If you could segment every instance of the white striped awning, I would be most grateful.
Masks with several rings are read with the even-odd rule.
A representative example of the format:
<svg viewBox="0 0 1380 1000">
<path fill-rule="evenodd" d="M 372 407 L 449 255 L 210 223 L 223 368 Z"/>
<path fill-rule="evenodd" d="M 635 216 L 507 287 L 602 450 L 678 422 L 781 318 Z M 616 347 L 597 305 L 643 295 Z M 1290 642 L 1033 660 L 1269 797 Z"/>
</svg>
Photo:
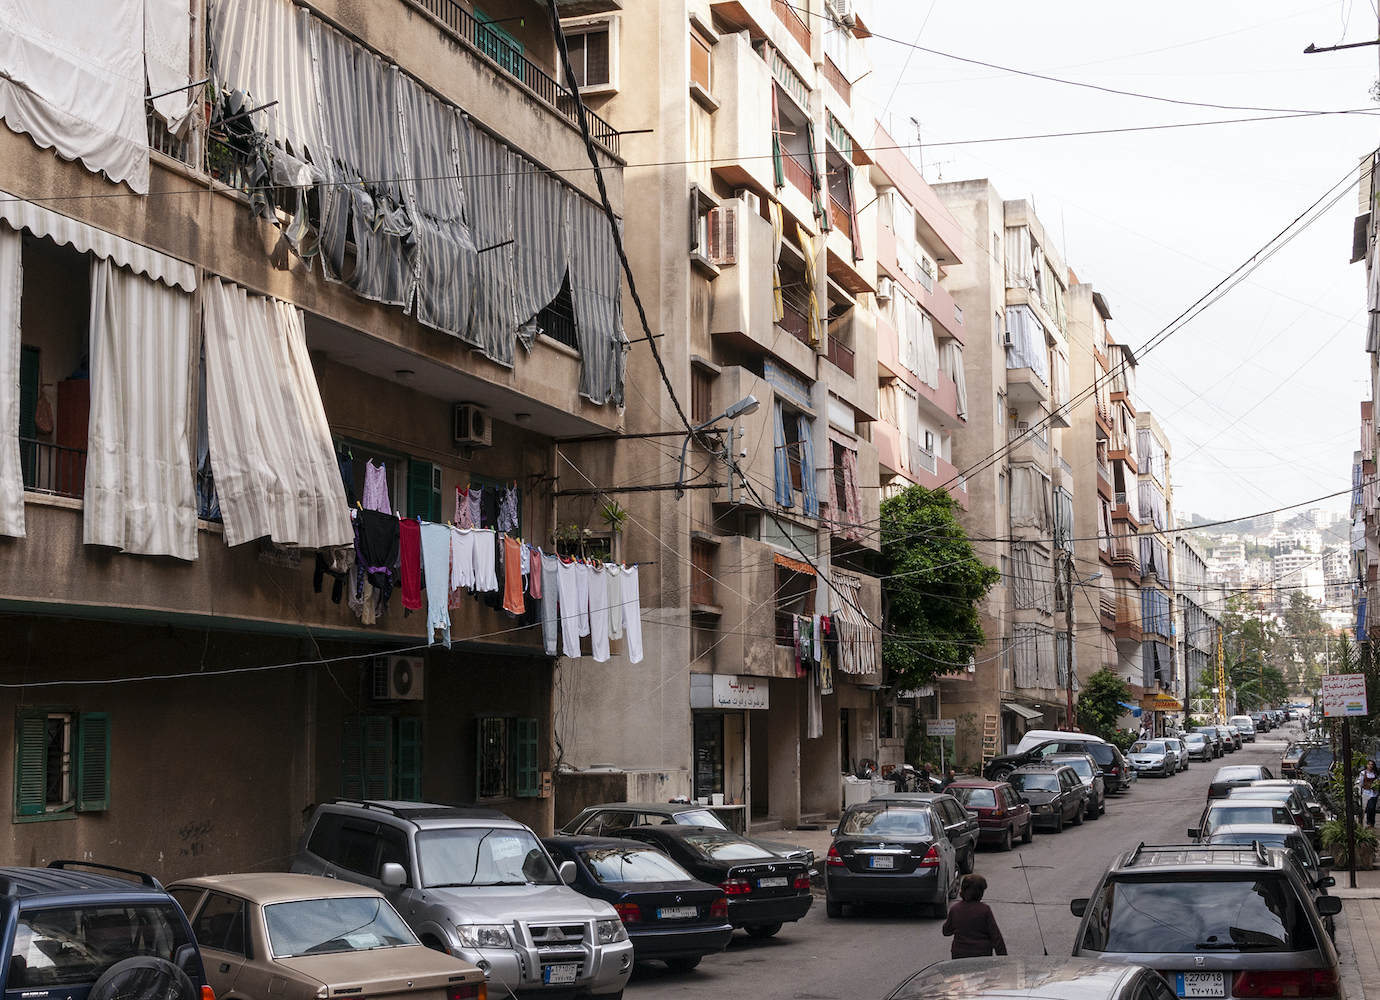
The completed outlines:
<svg viewBox="0 0 1380 1000">
<path fill-rule="evenodd" d="M 867 619 L 860 607 L 861 577 L 834 571 L 830 576 L 835 588 L 831 598 L 832 612 L 839 639 L 840 657 L 840 671 L 853 674 L 875 673 L 879 668 L 876 649 L 876 628 Z"/>
</svg>

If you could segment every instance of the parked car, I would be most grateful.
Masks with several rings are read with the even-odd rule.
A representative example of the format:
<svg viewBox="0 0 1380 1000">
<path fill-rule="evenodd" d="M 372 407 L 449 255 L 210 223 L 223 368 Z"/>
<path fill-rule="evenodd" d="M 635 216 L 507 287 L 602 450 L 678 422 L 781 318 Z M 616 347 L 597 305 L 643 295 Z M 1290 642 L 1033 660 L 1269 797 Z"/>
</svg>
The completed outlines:
<svg viewBox="0 0 1380 1000">
<path fill-rule="evenodd" d="M 1335 756 L 1329 746 L 1319 745 L 1309 747 L 1298 760 L 1295 766 L 1295 773 L 1323 777 L 1329 775 L 1335 762 Z"/>
<path fill-rule="evenodd" d="M 946 792 L 954 797 L 969 811 L 977 814 L 979 827 L 979 841 L 995 843 L 1001 851 L 1009 851 L 1018 836 L 1023 843 L 1030 843 L 1033 837 L 1034 823 L 1030 808 L 1007 782 L 990 782 L 983 779 L 960 778 L 946 788 Z"/>
<path fill-rule="evenodd" d="M 1314 819 L 1315 825 L 1319 826 L 1333 817 L 1330 812 L 1319 799 L 1317 789 L 1308 781 L 1301 779 L 1288 779 L 1277 778 L 1260 780 L 1251 783 L 1251 787 L 1287 786 L 1294 788 L 1308 808 Z"/>
<path fill-rule="evenodd" d="M 1281 758 L 1280 769 L 1281 777 L 1295 777 L 1298 773 L 1298 762 L 1309 749 L 1322 744 L 1307 741 L 1297 740 L 1288 744 Z"/>
<path fill-rule="evenodd" d="M 1262 712 L 1254 712 L 1249 715 L 1258 733 L 1265 733 L 1267 734 L 1275 728 L 1272 717 L 1268 713 Z"/>
<path fill-rule="evenodd" d="M 835 831 L 825 866 L 826 916 L 833 918 L 842 917 L 845 905 L 875 902 L 917 903 L 929 906 L 932 917 L 943 918 L 962 874 L 958 850 L 945 833 L 946 820 L 932 801 L 917 801 L 909 796 L 887 796 L 846 808 Z"/>
<path fill-rule="evenodd" d="M 872 798 L 895 802 L 902 801 L 930 804 L 943 824 L 946 838 L 953 844 L 961 873 L 966 874 L 973 872 L 976 862 L 976 849 L 981 827 L 976 813 L 970 813 L 953 795 L 946 793 L 890 793 Z"/>
<path fill-rule="evenodd" d="M 1233 788 L 1229 792 L 1227 801 L 1277 801 L 1283 803 L 1289 812 L 1292 822 L 1302 830 L 1317 847 L 1320 843 L 1320 832 L 1311 812 L 1300 795 L 1292 788 L 1276 786 L 1255 787 L 1255 786 Z"/>
<path fill-rule="evenodd" d="M 1183 771 L 1187 770 L 1190 764 L 1190 760 L 1186 744 L 1179 737 L 1164 737 L 1163 742 L 1173 751 L 1178 762 L 1178 770 Z"/>
<path fill-rule="evenodd" d="M 152 875 L 92 863 L 58 860 L 44 868 L 0 867 L 1 905 L 6 936 L 13 934 L 10 959 L 0 965 L 0 987 L 11 997 L 60 998 L 95 995 L 93 988 L 102 983 L 101 997 L 113 997 L 137 990 L 141 996 L 159 995 L 160 1000 L 215 1000 L 187 916 Z"/>
<path fill-rule="evenodd" d="M 1229 723 L 1222 727 L 1230 737 L 1233 750 L 1241 750 L 1243 743 L 1241 731 L 1234 725 Z"/>
<path fill-rule="evenodd" d="M 1210 845 L 1148 847 L 1143 845 L 1115 859 L 1090 898 L 1072 900 L 1072 913 L 1082 918 L 1074 945 L 1074 956 L 1147 966 L 1158 970 L 1178 996 L 1245 997 L 1278 996 L 1343 996 L 1337 953 L 1320 919 L 1341 912 L 1341 899 L 1326 895 L 1313 902 L 1299 870 L 1282 851 L 1261 846 Z"/>
<path fill-rule="evenodd" d="M 1157 773 L 1160 777 L 1166 778 L 1178 772 L 1178 761 L 1176 755 L 1163 740 L 1142 741 L 1132 744 L 1128 757 L 1131 767 L 1140 774 Z"/>
<path fill-rule="evenodd" d="M 586 807 L 555 834 L 606 837 L 619 837 L 623 831 L 637 826 L 656 825 L 669 822 L 684 825 L 729 829 L 715 810 L 705 806 L 680 803 L 634 803 L 623 802 L 602 804 Z M 748 838 L 768 851 L 784 858 L 804 861 L 812 870 L 816 864 L 813 851 L 793 845 L 756 838 Z"/>
<path fill-rule="evenodd" d="M 770 937 L 778 933 L 784 923 L 797 921 L 806 915 L 812 903 L 809 871 L 802 861 L 784 859 L 735 833 L 717 828 L 662 824 L 630 829 L 624 836 L 659 848 L 697 879 L 720 887 L 727 899 L 728 921 L 735 928 L 742 927 L 753 937 Z"/>
<path fill-rule="evenodd" d="M 632 941 L 635 961 L 662 960 L 672 972 L 692 971 L 704 956 L 724 951 L 733 934 L 725 891 L 718 886 L 698 880 L 661 850 L 642 842 L 610 838 L 564 836 L 543 839 L 543 843 L 556 861 L 574 863 L 577 877 L 569 885 L 582 894 L 611 903 L 618 913 Z"/>
<path fill-rule="evenodd" d="M 1125 757 L 1116 746 L 1094 737 L 1072 733 L 1063 735 L 1062 739 L 1041 742 L 1025 751 L 994 758 L 985 765 L 983 776 L 989 780 L 1002 781 L 1017 767 L 1040 762 L 1052 754 L 1073 752 L 1090 754 L 1097 763 L 1102 772 L 1107 793 L 1114 793 L 1126 789 L 1131 779 L 1129 765 Z"/>
<path fill-rule="evenodd" d="M 1207 840 L 1217 828 L 1225 825 L 1264 824 L 1274 825 L 1278 824 L 1295 825 L 1286 806 L 1282 803 L 1263 800 L 1234 800 L 1230 799 L 1209 800 L 1196 826 L 1188 829 L 1188 837 L 1193 841 Z"/>
<path fill-rule="evenodd" d="M 1032 729 L 1025 732 L 1016 746 L 1015 753 L 1022 753 L 1046 742 L 1068 740 L 1090 743 L 1103 743 L 1108 742 L 1101 738 L 1092 734 L 1059 730 Z"/>
<path fill-rule="evenodd" d="M 1286 851 L 1298 866 L 1313 899 L 1328 894 L 1327 889 L 1335 886 L 1335 879 L 1328 873 L 1334 862 L 1332 856 L 1319 856 L 1308 838 L 1296 827 L 1288 825 L 1232 825 L 1216 829 L 1208 840 L 1209 844 L 1234 844 L 1248 846 L 1255 843 Z M 1335 925 L 1332 916 L 1324 916 L 1323 921 L 1330 936 L 1335 937 Z"/>
<path fill-rule="evenodd" d="M 1192 728 L 1191 732 L 1202 734 L 1211 744 L 1214 758 L 1220 758 L 1226 752 L 1224 744 L 1225 736 L 1214 726 L 1200 726 Z"/>
<path fill-rule="evenodd" d="M 478 967 L 519 996 L 547 992 L 553 985 L 596 996 L 621 993 L 632 971 L 633 947 L 619 916 L 609 903 L 583 896 L 565 883 L 575 875 L 573 865 L 558 870 L 530 828 L 494 810 L 429 804 L 347 800 L 340 799 L 318 806 L 301 841 L 292 871 L 335 878 L 382 891 L 425 945 L 446 951 Z"/>
<path fill-rule="evenodd" d="M 1228 765 L 1219 768 L 1209 785 L 1208 799 L 1225 798 L 1232 788 L 1247 786 L 1256 780 L 1273 778 L 1268 768 L 1260 765 Z"/>
<path fill-rule="evenodd" d="M 1214 746 L 1206 735 L 1200 732 L 1189 732 L 1182 735 L 1182 739 L 1188 759 L 1209 762 L 1214 759 L 1216 755 Z"/>
<path fill-rule="evenodd" d="M 1022 800 L 1030 804 L 1036 825 L 1048 825 L 1057 833 L 1061 833 L 1067 821 L 1080 826 L 1087 809 L 1088 791 L 1072 768 L 1065 765 L 1028 764 L 1011 772 L 1007 779 Z"/>
<path fill-rule="evenodd" d="M 950 1000 L 978 1000 L 982 998 L 1049 997 L 1076 998 L 1080 1000 L 1174 1000 L 1174 994 L 1159 975 L 1150 969 L 1092 961 L 1088 959 L 1020 956 L 999 956 L 941 961 L 928 966 L 904 981 L 888 995 L 887 1000 L 929 1000 L 940 997 Z"/>
<path fill-rule="evenodd" d="M 1096 820 L 1106 812 L 1106 797 L 1104 780 L 1096 763 L 1089 755 L 1081 753 L 1059 753 L 1046 758 L 1046 763 L 1067 765 L 1076 772 L 1080 780 L 1088 788 L 1086 819 Z"/>
<path fill-rule="evenodd" d="M 1249 715 L 1238 715 L 1228 718 L 1229 725 L 1237 730 L 1243 742 L 1256 742 L 1256 736 L 1255 723 Z"/>
<path fill-rule="evenodd" d="M 168 888 L 187 915 L 208 966 L 210 983 L 217 997 L 314 996 L 324 989 L 329 996 L 359 991 L 370 997 L 386 995 L 392 1000 L 433 1000 L 443 993 L 448 1000 L 486 1000 L 486 974 L 471 963 L 425 947 L 382 893 L 353 883 L 301 874 L 248 873 L 184 879 Z"/>
<path fill-rule="evenodd" d="M 1287 718 L 1291 721 L 1296 720 L 1300 718 L 1300 712 L 1296 709 L 1289 709 L 1287 713 Z"/>
</svg>

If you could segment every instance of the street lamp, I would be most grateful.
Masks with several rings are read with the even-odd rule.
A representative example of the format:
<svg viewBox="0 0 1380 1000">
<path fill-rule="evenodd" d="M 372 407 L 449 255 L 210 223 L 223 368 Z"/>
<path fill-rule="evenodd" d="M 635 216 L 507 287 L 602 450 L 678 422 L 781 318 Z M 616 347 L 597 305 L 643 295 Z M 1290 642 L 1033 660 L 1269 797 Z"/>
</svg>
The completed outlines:
<svg viewBox="0 0 1380 1000">
<path fill-rule="evenodd" d="M 687 434 L 683 442 L 679 474 L 676 486 L 676 498 L 680 499 L 684 494 L 684 486 L 687 451 L 690 440 L 705 428 L 722 419 L 731 421 L 741 415 L 749 415 L 759 410 L 760 404 L 755 396 L 749 395 L 732 404 L 722 413 L 692 428 Z M 730 448 L 732 440 L 732 431 L 730 427 Z"/>
</svg>

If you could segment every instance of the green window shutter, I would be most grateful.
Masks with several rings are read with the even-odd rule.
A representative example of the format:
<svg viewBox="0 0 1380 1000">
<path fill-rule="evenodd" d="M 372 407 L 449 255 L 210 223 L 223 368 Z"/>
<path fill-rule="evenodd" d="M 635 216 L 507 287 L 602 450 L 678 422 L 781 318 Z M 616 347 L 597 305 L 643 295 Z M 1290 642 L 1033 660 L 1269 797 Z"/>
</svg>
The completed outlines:
<svg viewBox="0 0 1380 1000">
<path fill-rule="evenodd" d="M 17 816 L 41 815 L 45 812 L 46 791 L 47 713 L 43 711 L 20 711 L 16 718 L 15 777 L 15 812 Z"/>
<path fill-rule="evenodd" d="M 409 516 L 418 518 L 435 523 L 441 523 L 441 469 L 431 463 L 409 458 L 407 488 Z"/>
<path fill-rule="evenodd" d="M 76 808 L 78 812 L 108 810 L 110 805 L 111 735 L 111 721 L 109 713 L 84 713 L 79 716 L 77 738 L 76 783 Z"/>
<path fill-rule="evenodd" d="M 40 348 L 22 344 L 20 364 L 20 387 L 19 438 L 36 438 L 36 430 L 35 416 L 40 388 Z"/>
<path fill-rule="evenodd" d="M 514 790 L 517 797 L 537 797 L 540 793 L 540 775 L 538 769 L 538 729 L 537 720 L 532 718 L 518 718 L 513 729 Z"/>
<path fill-rule="evenodd" d="M 524 46 L 511 34 L 496 24 L 486 15 L 477 8 L 473 12 L 478 25 L 475 33 L 477 46 L 511 74 L 525 79 L 522 69 Z"/>
<path fill-rule="evenodd" d="M 369 799 L 387 799 L 391 796 L 392 750 L 392 719 L 388 717 L 364 717 L 362 721 L 363 751 L 362 797 Z"/>
<path fill-rule="evenodd" d="M 413 716 L 401 716 L 396 719 L 396 752 L 397 778 L 395 788 L 395 798 L 405 801 L 421 801 L 421 788 L 422 766 L 421 720 Z"/>
<path fill-rule="evenodd" d="M 361 719 L 356 716 L 348 716 L 343 720 L 342 743 L 342 771 L 341 796 L 350 799 L 362 799 L 362 772 Z"/>
</svg>

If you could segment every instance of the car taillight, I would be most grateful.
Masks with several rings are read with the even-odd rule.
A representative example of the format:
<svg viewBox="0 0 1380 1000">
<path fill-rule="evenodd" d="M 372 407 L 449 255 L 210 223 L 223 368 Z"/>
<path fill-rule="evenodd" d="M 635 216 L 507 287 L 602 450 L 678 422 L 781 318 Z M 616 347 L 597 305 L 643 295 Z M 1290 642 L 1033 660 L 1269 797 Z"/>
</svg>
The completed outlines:
<svg viewBox="0 0 1380 1000">
<path fill-rule="evenodd" d="M 641 916 L 640 905 L 633 903 L 619 903 L 614 905 L 614 908 L 625 925 L 629 923 L 638 922 L 642 920 Z"/>
<path fill-rule="evenodd" d="M 810 878 L 807 873 L 801 873 L 796 876 L 794 880 L 793 887 L 798 890 L 801 889 L 809 889 L 811 885 Z"/>
<path fill-rule="evenodd" d="M 744 879 L 729 879 L 720 883 L 719 886 L 728 896 L 748 894 L 751 890 L 751 881 Z"/>
<path fill-rule="evenodd" d="M 728 900 L 724 897 L 718 897 L 711 905 L 708 916 L 712 919 L 727 919 L 728 915 Z"/>
<path fill-rule="evenodd" d="M 1240 998 L 1251 997 L 1334 997 L 1339 995 L 1339 975 L 1336 969 L 1305 969 L 1301 970 L 1277 970 L 1245 971 L 1237 973 L 1232 983 L 1232 996 Z"/>
<path fill-rule="evenodd" d="M 830 866 L 844 866 L 845 863 L 835 846 L 830 846 L 825 862 Z"/>
<path fill-rule="evenodd" d="M 447 1000 L 487 1000 L 487 986 L 485 981 L 478 982 L 461 984 L 449 987 L 447 991 Z"/>
<path fill-rule="evenodd" d="M 201 988 L 201 1000 L 216 1000 L 216 999 L 213 989 L 208 985 L 203 985 Z"/>
<path fill-rule="evenodd" d="M 936 846 L 932 845 L 929 848 L 924 857 L 917 867 L 938 867 L 940 864 L 940 857 Z"/>
</svg>

